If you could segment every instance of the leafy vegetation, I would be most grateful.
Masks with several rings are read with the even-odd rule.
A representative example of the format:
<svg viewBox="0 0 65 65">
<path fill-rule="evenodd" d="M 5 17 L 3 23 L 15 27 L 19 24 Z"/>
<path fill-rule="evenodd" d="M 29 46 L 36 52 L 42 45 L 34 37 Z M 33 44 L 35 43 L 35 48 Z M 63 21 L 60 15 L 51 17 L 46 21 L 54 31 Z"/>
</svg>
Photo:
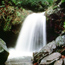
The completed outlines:
<svg viewBox="0 0 65 65">
<path fill-rule="evenodd" d="M 13 6 L 21 7 L 21 6 L 27 9 L 30 9 L 34 11 L 44 11 L 42 10 L 46 9 L 53 4 L 54 0 L 6 0 L 2 1 L 2 4 L 5 4 L 6 3 Z"/>
<path fill-rule="evenodd" d="M 1 7 L 0 10 L 0 29 L 3 29 L 5 31 L 11 31 L 16 32 L 13 30 L 13 26 L 20 25 L 23 21 L 25 17 L 29 14 L 29 12 L 22 8 L 19 9 L 19 8 L 7 5 L 5 6 L 7 7 Z"/>
<path fill-rule="evenodd" d="M 18 28 L 17 28 L 22 22 L 29 13 L 32 13 L 32 11 L 30 11 L 30 10 L 32 10 L 37 12 L 37 11 L 41 11 L 41 10 L 44 11 L 48 6 L 51 6 L 53 2 L 53 0 L 50 1 L 50 0 L 2 0 L 2 1 L 0 1 L 0 29 L 3 29 L 4 31 L 12 31 L 15 32 L 15 28 L 17 30 Z M 26 11 L 25 9 L 27 9 Z M 25 7 L 23 8 L 23 7 Z M 25 9 L 24 8 L 25 8 Z M 29 10 L 29 11 L 28 10 Z"/>
</svg>

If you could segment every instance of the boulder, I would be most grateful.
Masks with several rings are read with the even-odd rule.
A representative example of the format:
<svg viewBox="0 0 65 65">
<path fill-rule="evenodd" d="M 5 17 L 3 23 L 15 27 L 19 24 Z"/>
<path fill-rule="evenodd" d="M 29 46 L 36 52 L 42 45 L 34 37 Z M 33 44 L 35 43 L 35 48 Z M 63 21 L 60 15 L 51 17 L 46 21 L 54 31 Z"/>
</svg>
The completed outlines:
<svg viewBox="0 0 65 65">
<path fill-rule="evenodd" d="M 56 49 L 56 45 L 55 41 L 53 41 L 49 43 L 40 50 L 40 52 L 48 52 L 49 54 L 53 52 L 54 49 Z"/>
<path fill-rule="evenodd" d="M 33 54 L 33 63 L 38 62 L 36 63 L 40 63 L 40 61 L 45 57 L 50 54 L 56 49 L 56 45 L 55 41 L 53 41 L 51 42 L 45 46 L 39 51 L 41 52 L 37 52 Z"/>
<path fill-rule="evenodd" d="M 0 64 L 3 65 L 4 65 L 6 60 L 7 60 L 9 53 L 5 42 L 1 39 L 0 40 Z"/>
<path fill-rule="evenodd" d="M 43 59 L 46 57 L 49 58 L 46 56 L 48 56 L 53 53 L 56 52 L 54 53 L 58 52 L 65 55 L 64 52 L 65 48 L 64 50 L 65 44 L 65 35 L 61 36 L 59 36 L 54 40 L 51 42 L 50 42 L 45 46 L 38 52 L 33 53 L 33 59 L 32 60 L 34 65 L 34 63 L 38 63 L 39 64 L 42 60 Z M 51 60 L 54 61 L 56 60 Z M 53 58 L 54 58 L 54 57 L 53 56 Z M 50 61 L 50 63 L 51 63 L 51 62 Z"/>
<path fill-rule="evenodd" d="M 62 65 L 63 63 L 63 59 L 59 59 L 61 60 L 57 60 L 54 64 L 55 65 Z"/>
<path fill-rule="evenodd" d="M 42 62 L 41 60 L 40 65 L 44 65 L 45 63 L 45 65 L 50 64 L 57 60 L 61 57 L 61 54 L 57 52 L 54 53 L 42 59 Z"/>
</svg>

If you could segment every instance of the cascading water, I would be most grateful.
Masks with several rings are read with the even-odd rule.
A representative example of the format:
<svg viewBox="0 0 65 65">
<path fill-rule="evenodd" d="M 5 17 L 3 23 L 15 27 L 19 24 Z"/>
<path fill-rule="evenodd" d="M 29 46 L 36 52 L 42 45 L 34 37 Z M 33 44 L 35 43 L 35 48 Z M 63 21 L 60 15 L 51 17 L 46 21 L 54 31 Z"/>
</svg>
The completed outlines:
<svg viewBox="0 0 65 65">
<path fill-rule="evenodd" d="M 34 13 L 29 15 L 25 20 L 23 24 L 23 26 L 20 32 L 20 35 L 19 35 L 16 47 L 16 50 L 27 51 L 35 51 L 36 49 L 36 51 L 40 49 L 38 48 L 40 48 L 45 45 L 46 45 L 46 28 L 45 30 L 46 26 L 46 19 L 44 13 L 45 12 L 41 13 Z"/>
<path fill-rule="evenodd" d="M 41 13 L 35 13 L 28 15 L 24 21 L 24 22 L 21 29 L 17 42 L 15 48 L 16 53 L 17 51 L 20 52 L 19 51 L 23 53 L 24 52 L 27 52 L 25 53 L 32 51 L 30 52 L 37 51 L 41 48 L 46 45 L 46 21 L 45 12 Z M 19 54 L 17 55 L 21 56 Z M 10 50 L 12 53 L 11 49 Z M 15 53 L 14 50 L 13 52 Z M 23 55 L 24 55 L 25 54 L 23 54 Z"/>
</svg>

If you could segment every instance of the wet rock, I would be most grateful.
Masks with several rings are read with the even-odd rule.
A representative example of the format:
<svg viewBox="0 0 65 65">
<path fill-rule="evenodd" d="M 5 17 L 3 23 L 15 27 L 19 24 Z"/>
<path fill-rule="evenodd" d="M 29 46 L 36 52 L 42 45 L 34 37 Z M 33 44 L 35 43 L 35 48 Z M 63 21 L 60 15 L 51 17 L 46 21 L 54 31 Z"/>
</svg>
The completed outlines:
<svg viewBox="0 0 65 65">
<path fill-rule="evenodd" d="M 49 54 L 53 52 L 54 49 L 56 49 L 56 45 L 55 41 L 53 41 L 49 43 L 40 50 L 40 52 L 48 52 Z"/>
<path fill-rule="evenodd" d="M 0 64 L 3 65 L 4 65 L 6 60 L 7 60 L 8 54 L 9 56 L 8 50 L 6 46 L 6 44 L 1 38 L 0 40 Z"/>
<path fill-rule="evenodd" d="M 55 41 L 57 46 L 60 46 L 65 44 L 65 35 L 61 36 L 58 36 Z"/>
<path fill-rule="evenodd" d="M 62 65 L 63 63 L 63 59 L 61 59 L 57 61 L 53 64 L 56 65 Z"/>
<path fill-rule="evenodd" d="M 36 53 L 38 52 L 34 53 L 34 54 L 33 57 L 34 55 L 33 59 L 33 63 L 37 62 L 38 63 L 45 57 L 53 52 L 56 48 L 56 46 L 55 41 L 53 41 L 51 42 L 45 46 L 39 51 L 41 52 Z"/>
<path fill-rule="evenodd" d="M 47 64 L 45 65 L 50 64 L 57 60 L 61 57 L 61 54 L 57 52 L 54 53 L 42 59 L 42 62 L 41 60 L 40 65 L 42 65 Z"/>
<path fill-rule="evenodd" d="M 38 52 L 35 52 L 33 55 L 33 60 L 32 58 L 33 63 L 40 63 L 42 59 L 43 59 L 47 56 L 51 54 L 51 53 L 58 52 L 62 54 L 64 54 L 64 50 L 65 42 L 65 35 L 61 36 L 59 36 L 53 41 L 49 43 L 45 46 Z M 62 48 L 62 46 L 63 46 L 63 47 Z"/>
</svg>

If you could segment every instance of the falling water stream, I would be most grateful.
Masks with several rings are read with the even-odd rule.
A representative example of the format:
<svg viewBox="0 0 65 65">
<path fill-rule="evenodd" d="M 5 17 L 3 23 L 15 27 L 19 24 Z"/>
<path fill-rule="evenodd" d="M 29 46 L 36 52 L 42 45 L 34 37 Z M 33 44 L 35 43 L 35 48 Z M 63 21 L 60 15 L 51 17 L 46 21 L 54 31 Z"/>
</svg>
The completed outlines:
<svg viewBox="0 0 65 65">
<path fill-rule="evenodd" d="M 45 12 L 41 12 L 43 13 L 34 13 L 27 16 L 22 25 L 20 33 L 15 47 L 14 49 L 10 49 L 9 51 L 10 53 L 9 58 L 15 57 L 26 56 L 30 56 L 32 52 L 37 51 L 39 51 L 39 49 L 46 45 L 46 21 Z"/>
</svg>

